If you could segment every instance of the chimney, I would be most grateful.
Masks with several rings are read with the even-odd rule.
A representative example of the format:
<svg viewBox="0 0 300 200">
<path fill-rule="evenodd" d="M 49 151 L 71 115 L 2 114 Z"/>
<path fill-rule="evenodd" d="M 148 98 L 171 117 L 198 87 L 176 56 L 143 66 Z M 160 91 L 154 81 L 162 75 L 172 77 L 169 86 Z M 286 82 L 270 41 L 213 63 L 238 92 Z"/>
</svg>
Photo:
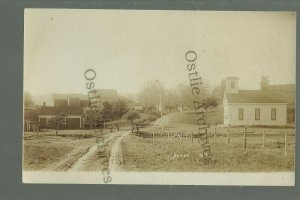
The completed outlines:
<svg viewBox="0 0 300 200">
<path fill-rule="evenodd" d="M 238 82 L 239 78 L 237 77 L 227 77 L 226 80 L 226 87 L 225 92 L 229 94 L 235 94 L 239 92 Z"/>
</svg>

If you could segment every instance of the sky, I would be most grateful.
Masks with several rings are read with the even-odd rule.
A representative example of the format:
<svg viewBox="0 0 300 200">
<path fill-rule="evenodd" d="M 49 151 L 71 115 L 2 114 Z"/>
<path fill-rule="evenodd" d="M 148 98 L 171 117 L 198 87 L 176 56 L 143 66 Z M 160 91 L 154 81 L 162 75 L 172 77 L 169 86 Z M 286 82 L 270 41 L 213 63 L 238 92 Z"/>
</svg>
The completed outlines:
<svg viewBox="0 0 300 200">
<path fill-rule="evenodd" d="M 179 83 L 188 84 L 189 80 L 186 66 L 185 53 L 190 50 L 197 52 L 196 69 L 211 88 L 220 83 L 222 79 L 228 76 L 239 76 L 239 89 L 259 89 L 259 83 L 262 75 L 268 76 L 271 84 L 284 84 L 295 83 L 296 77 L 296 14 L 292 12 L 267 12 L 191 11 L 95 10 L 61 9 L 25 9 L 24 44 L 24 89 L 34 95 L 39 95 L 53 93 L 87 93 L 86 84 L 87 80 L 83 77 L 85 70 L 92 69 L 96 70 L 95 87 L 99 89 L 115 89 L 120 93 L 137 93 L 142 89 L 146 82 L 158 80 L 167 88 L 176 87 Z"/>
</svg>

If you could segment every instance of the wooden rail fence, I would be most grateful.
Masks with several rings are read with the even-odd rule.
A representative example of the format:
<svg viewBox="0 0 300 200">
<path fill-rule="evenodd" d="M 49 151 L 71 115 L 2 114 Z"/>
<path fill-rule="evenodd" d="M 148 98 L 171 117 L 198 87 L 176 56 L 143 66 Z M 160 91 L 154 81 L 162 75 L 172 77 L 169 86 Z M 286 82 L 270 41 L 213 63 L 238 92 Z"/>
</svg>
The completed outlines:
<svg viewBox="0 0 300 200">
<path fill-rule="evenodd" d="M 233 129 L 229 127 L 225 132 L 218 132 L 217 127 L 212 127 L 214 128 L 209 128 L 208 135 L 211 143 L 216 143 L 222 140 L 219 138 L 226 138 L 227 144 L 232 144 L 232 138 L 237 138 L 234 136 L 242 136 L 242 146 L 245 151 L 250 145 L 251 145 L 248 140 L 253 137 L 261 138 L 258 143 L 261 144 L 261 151 L 264 152 L 266 148 L 266 143 L 267 135 L 278 136 L 283 136 L 284 150 L 284 154 L 286 157 L 288 150 L 288 135 L 294 136 L 295 132 L 287 134 L 287 130 L 279 131 L 279 133 L 273 133 L 270 131 L 263 130 L 257 131 L 251 131 L 249 128 L 245 127 L 241 129 L 240 127 L 238 132 L 233 132 Z M 145 138 L 150 138 L 154 139 L 157 138 L 178 139 L 182 141 L 188 142 L 189 141 L 193 143 L 195 142 L 199 143 L 201 142 L 201 138 L 200 134 L 189 131 L 172 131 L 174 132 L 168 131 L 160 132 L 150 131 L 138 131 L 136 134 L 137 136 Z M 279 144 L 282 140 L 280 138 Z"/>
</svg>

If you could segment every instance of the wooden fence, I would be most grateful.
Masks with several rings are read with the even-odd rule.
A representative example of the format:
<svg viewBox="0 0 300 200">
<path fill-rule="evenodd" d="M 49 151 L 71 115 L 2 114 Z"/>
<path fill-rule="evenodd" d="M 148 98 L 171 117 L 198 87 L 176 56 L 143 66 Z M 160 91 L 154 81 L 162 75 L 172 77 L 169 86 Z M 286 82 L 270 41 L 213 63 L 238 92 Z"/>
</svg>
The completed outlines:
<svg viewBox="0 0 300 200">
<path fill-rule="evenodd" d="M 293 141 L 292 144 L 295 144 L 295 130 L 291 130 L 287 131 L 286 129 L 280 129 L 276 131 L 268 130 L 262 130 L 265 128 L 259 128 L 259 130 L 249 128 L 245 127 L 241 128 L 221 128 L 213 127 L 208 129 L 207 135 L 210 143 L 224 142 L 231 146 L 232 140 L 242 136 L 242 140 L 237 141 L 242 144 L 242 148 L 245 150 L 254 144 L 249 143 L 249 139 L 256 137 L 258 141 L 255 141 L 255 146 L 259 145 L 262 152 L 266 150 L 266 141 L 271 138 L 273 143 L 282 144 L 283 142 L 284 155 L 287 155 L 288 149 L 288 145 L 292 143 L 287 141 L 289 137 L 293 137 Z M 137 136 L 145 138 L 153 138 L 153 139 L 157 138 L 178 139 L 182 141 L 188 141 L 193 143 L 195 142 L 200 143 L 202 139 L 200 134 L 190 131 L 191 132 L 185 131 L 166 131 L 162 132 L 148 131 L 138 131 L 136 134 Z M 237 131 L 233 129 L 239 129 Z M 280 139 L 276 139 L 277 136 Z"/>
</svg>

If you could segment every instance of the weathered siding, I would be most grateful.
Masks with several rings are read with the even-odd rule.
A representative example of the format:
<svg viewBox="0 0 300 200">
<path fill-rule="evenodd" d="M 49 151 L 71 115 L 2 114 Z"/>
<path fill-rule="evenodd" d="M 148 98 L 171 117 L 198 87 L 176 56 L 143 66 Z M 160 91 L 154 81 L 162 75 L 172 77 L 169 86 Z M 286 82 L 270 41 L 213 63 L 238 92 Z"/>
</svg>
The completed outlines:
<svg viewBox="0 0 300 200">
<path fill-rule="evenodd" d="M 237 104 L 230 104 L 224 105 L 224 122 L 225 125 L 275 125 L 286 125 L 287 115 L 287 104 L 271 104 L 273 103 L 267 104 L 239 104 L 235 103 Z M 239 108 L 243 108 L 244 109 L 243 120 L 239 120 L 238 117 Z M 255 111 L 256 107 L 260 109 L 260 120 L 255 120 Z M 276 108 L 276 120 L 272 120 L 271 117 L 271 110 L 272 108 Z M 225 120 L 227 118 L 229 120 Z"/>
<path fill-rule="evenodd" d="M 40 119 L 39 123 L 40 121 L 40 128 L 47 128 L 47 118 L 40 118 L 39 121 Z"/>
<path fill-rule="evenodd" d="M 80 118 L 67 118 L 66 121 L 66 129 L 80 129 Z"/>
<path fill-rule="evenodd" d="M 62 127 L 60 128 L 73 129 L 80 129 L 81 127 L 81 116 L 74 116 L 68 115 L 66 118 L 66 124 Z M 40 128 L 53 128 L 48 123 L 49 120 L 53 117 L 55 116 L 51 115 L 41 115 L 39 116 Z"/>
</svg>

